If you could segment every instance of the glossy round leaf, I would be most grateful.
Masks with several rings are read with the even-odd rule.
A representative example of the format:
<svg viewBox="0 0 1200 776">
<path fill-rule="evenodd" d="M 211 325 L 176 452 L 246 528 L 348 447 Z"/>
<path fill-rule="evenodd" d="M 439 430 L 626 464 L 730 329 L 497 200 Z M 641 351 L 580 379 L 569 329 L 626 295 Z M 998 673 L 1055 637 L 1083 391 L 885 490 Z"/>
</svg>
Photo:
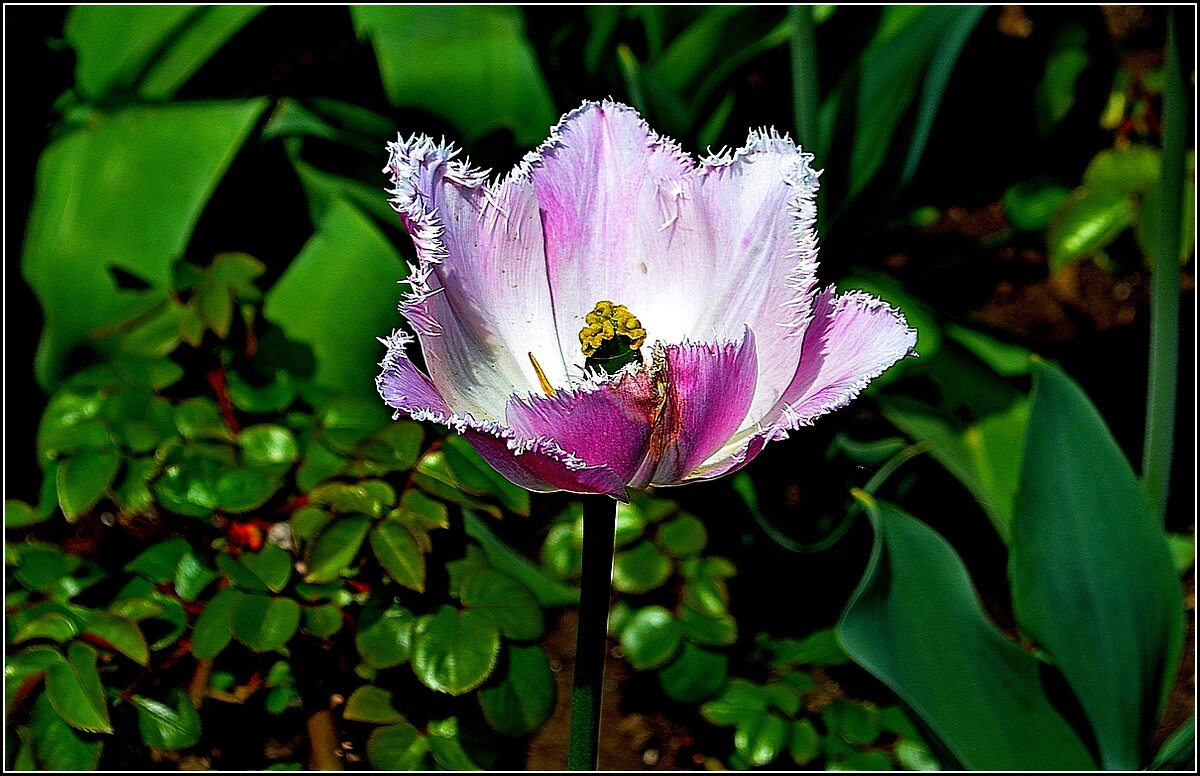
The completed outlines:
<svg viewBox="0 0 1200 776">
<path fill-rule="evenodd" d="M 1098 253 L 1128 227 L 1133 224 L 1136 211 L 1133 201 L 1128 194 L 1116 191 L 1083 188 L 1076 191 L 1059 209 L 1052 224 L 1047 238 L 1051 271 L 1057 270 L 1074 260 Z"/>
<path fill-rule="evenodd" d="M 707 543 L 707 532 L 703 522 L 694 516 L 686 513 L 663 523 L 659 526 L 657 539 L 660 547 L 666 552 L 676 557 L 685 557 L 695 555 L 701 551 Z"/>
<path fill-rule="evenodd" d="M 344 719 L 382 725 L 402 723 L 407 721 L 404 715 L 397 710 L 392 702 L 393 694 L 390 690 L 372 685 L 365 685 L 356 689 L 347 701 L 343 715 Z"/>
<path fill-rule="evenodd" d="M 616 553 L 613 572 L 613 587 L 620 592 L 637 594 L 646 593 L 662 585 L 670 578 L 673 568 L 673 562 L 649 541 L 642 541 L 633 547 Z"/>
<path fill-rule="evenodd" d="M 807 719 L 793 721 L 789 749 L 792 760 L 798 765 L 803 766 L 812 762 L 820 754 L 821 744 L 821 738 L 811 720 Z"/>
<path fill-rule="evenodd" d="M 188 550 L 181 557 L 175 571 L 174 580 L 175 591 L 182 600 L 191 602 L 196 601 L 208 586 L 219 578 L 220 574 L 198 558 L 194 553 Z"/>
<path fill-rule="evenodd" d="M 334 604 L 323 604 L 318 606 L 304 608 L 304 630 L 321 638 L 330 638 L 340 630 L 343 625 L 342 609 Z"/>
<path fill-rule="evenodd" d="M 288 470 L 299 457 L 299 449 L 295 438 L 291 431 L 285 427 L 272 424 L 260 424 L 244 428 L 238 436 L 238 442 L 241 447 L 243 463 L 247 466 L 265 471 L 272 474 L 280 474 Z"/>
<path fill-rule="evenodd" d="M 425 556 L 416 538 L 408 528 L 394 521 L 385 520 L 376 525 L 370 535 L 370 543 L 374 552 L 380 563 L 391 578 L 402 586 L 420 592 L 424 592 L 426 570 L 425 565 Z"/>
<path fill-rule="evenodd" d="M 39 515 L 32 506 L 23 501 L 12 499 L 6 499 L 4 509 L 4 525 L 6 529 L 16 529 L 38 524 L 47 520 L 48 516 Z"/>
<path fill-rule="evenodd" d="M 773 714 L 756 714 L 739 721 L 735 730 L 734 740 L 735 748 L 753 766 L 764 766 L 774 761 L 782 751 L 787 739 L 788 726 L 785 720 Z"/>
<path fill-rule="evenodd" d="M 665 693 L 674 700 L 684 703 L 698 703 L 712 696 L 726 682 L 728 665 L 728 656 L 707 650 L 685 643 L 679 656 L 659 673 L 659 681 Z"/>
<path fill-rule="evenodd" d="M 230 617 L 234 636 L 245 645 L 258 652 L 270 651 L 283 647 L 299 628 L 301 617 L 300 607 L 294 600 L 287 598 L 270 597 L 250 594 L 245 595 L 233 605 Z"/>
<path fill-rule="evenodd" d="M 279 488 L 280 484 L 277 479 L 261 472 L 244 469 L 231 469 L 224 472 L 218 477 L 215 487 L 216 505 L 222 510 L 236 514 L 245 513 L 258 508 L 268 501 Z"/>
<path fill-rule="evenodd" d="M 477 687 L 493 672 L 499 654 L 500 634 L 493 622 L 481 613 L 442 606 L 433 614 L 419 618 L 415 629 L 411 662 L 416 676 L 427 686 L 437 691 L 460 695 Z"/>
<path fill-rule="evenodd" d="M 405 663 L 410 656 L 416 622 L 416 617 L 408 610 L 396 604 L 383 609 L 373 601 L 374 606 L 365 607 L 359 619 L 355 640 L 360 657 L 369 666 L 376 669 L 385 669 Z"/>
<path fill-rule="evenodd" d="M 102 449 L 83 449 L 62 463 L 57 470 L 57 482 L 59 502 L 68 521 L 74 521 L 91 510 L 113 484 L 121 462 L 120 453 L 114 448 Z"/>
<path fill-rule="evenodd" d="M 549 717 L 554 705 L 555 691 L 554 678 L 548 660 L 540 647 L 507 645 L 507 672 L 503 680 L 497 684 L 490 684 L 479 691 L 480 706 L 487 721 L 498 732 L 512 736 L 530 735 L 540 729 Z"/>
<path fill-rule="evenodd" d="M 406 722 L 378 728 L 373 731 L 368 740 L 367 753 L 369 761 L 375 769 L 383 771 L 411 771 L 423 769 L 429 748 L 428 739 L 411 724 Z"/>
<path fill-rule="evenodd" d="M 279 592 L 286 586 L 292 572 L 292 558 L 286 551 L 276 545 L 267 543 L 262 546 L 257 552 L 244 552 L 238 556 L 239 562 L 265 585 L 271 592 Z"/>
<path fill-rule="evenodd" d="M 665 664 L 675 656 L 682 644 L 683 628 L 679 621 L 666 609 L 660 606 L 652 605 L 637 611 L 622 630 L 620 642 L 627 658 L 633 667 L 640 670 L 656 668 Z"/>
<path fill-rule="evenodd" d="M 505 637 L 516 640 L 526 641 L 538 638 L 544 633 L 545 625 L 543 612 L 537 600 L 525 585 L 510 577 L 497 571 L 487 569 L 470 574 L 466 579 L 460 592 L 463 605 L 486 616 L 494 622 Z"/>
</svg>

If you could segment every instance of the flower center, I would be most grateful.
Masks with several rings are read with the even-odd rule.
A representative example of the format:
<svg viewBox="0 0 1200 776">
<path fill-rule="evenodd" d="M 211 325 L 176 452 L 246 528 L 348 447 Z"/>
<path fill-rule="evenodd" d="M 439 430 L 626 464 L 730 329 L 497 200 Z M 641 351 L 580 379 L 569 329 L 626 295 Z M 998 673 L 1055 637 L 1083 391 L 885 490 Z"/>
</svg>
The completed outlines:
<svg viewBox="0 0 1200 776">
<path fill-rule="evenodd" d="M 585 368 L 602 370 L 612 375 L 624 366 L 635 361 L 640 364 L 643 360 L 639 349 L 645 342 L 646 332 L 637 318 L 622 304 L 616 304 L 607 300 L 600 300 L 585 317 L 585 325 L 579 334 L 582 351 L 586 358 Z"/>
</svg>

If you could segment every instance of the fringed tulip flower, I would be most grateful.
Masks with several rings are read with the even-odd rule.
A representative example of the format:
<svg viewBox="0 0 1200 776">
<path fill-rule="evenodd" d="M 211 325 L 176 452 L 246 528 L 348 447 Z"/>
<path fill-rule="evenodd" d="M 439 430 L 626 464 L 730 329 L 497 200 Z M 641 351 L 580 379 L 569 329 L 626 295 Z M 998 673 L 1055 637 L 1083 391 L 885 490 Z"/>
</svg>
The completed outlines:
<svg viewBox="0 0 1200 776">
<path fill-rule="evenodd" d="M 869 294 L 817 288 L 815 198 L 819 180 L 810 156 L 773 131 L 751 132 L 744 148 L 695 162 L 672 141 L 654 133 L 632 108 L 608 101 L 586 104 L 563 117 L 545 142 L 504 178 L 489 183 L 488 174 L 456 159 L 457 150 L 421 135 L 390 144 L 391 201 L 411 235 L 418 254 L 400 310 L 419 338 L 426 372 L 411 361 L 412 336 L 398 330 L 383 342 L 389 348 L 376 384 L 383 399 L 400 414 L 453 427 L 502 475 L 529 490 L 608 494 L 624 500 L 626 488 L 673 485 L 717 477 L 742 468 L 770 442 L 846 404 L 873 379 L 914 349 L 916 335 L 899 312 Z"/>
</svg>

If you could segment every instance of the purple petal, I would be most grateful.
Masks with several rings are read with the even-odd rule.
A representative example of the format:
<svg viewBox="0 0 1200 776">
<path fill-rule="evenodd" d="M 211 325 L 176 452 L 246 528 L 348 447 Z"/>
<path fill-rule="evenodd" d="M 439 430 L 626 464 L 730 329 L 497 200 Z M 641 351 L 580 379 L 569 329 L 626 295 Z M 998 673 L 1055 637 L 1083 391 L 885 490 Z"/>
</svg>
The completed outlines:
<svg viewBox="0 0 1200 776">
<path fill-rule="evenodd" d="M 754 394 L 757 366 L 754 335 L 747 327 L 740 343 L 667 345 L 663 348 L 665 363 L 666 399 L 654 432 L 649 460 L 632 484 L 637 488 L 646 484 L 669 485 L 678 484 L 687 479 L 702 463 L 726 444 L 742 425 Z"/>
</svg>

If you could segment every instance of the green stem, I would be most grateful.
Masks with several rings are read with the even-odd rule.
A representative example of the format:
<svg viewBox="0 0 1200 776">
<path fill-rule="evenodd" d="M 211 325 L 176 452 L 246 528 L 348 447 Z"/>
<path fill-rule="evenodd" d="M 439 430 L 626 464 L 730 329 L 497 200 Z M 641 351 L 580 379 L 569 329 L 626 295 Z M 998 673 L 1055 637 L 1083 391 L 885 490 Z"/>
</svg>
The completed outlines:
<svg viewBox="0 0 1200 776">
<path fill-rule="evenodd" d="M 791 49 L 794 98 L 794 124 L 798 139 L 803 149 L 810 152 L 819 150 L 819 85 L 817 69 L 817 55 L 812 7 L 806 6 L 790 6 L 789 11 L 789 20 L 791 24 Z"/>
<path fill-rule="evenodd" d="M 1174 439 L 1179 324 L 1181 232 L 1185 167 L 1185 139 L 1188 108 L 1176 37 L 1175 10 L 1168 11 L 1166 65 L 1167 80 L 1163 108 L 1163 146 L 1159 227 L 1155 242 L 1154 268 L 1151 279 L 1150 321 L 1151 331 L 1147 407 L 1142 472 L 1143 486 L 1153 508 L 1161 518 L 1165 515 Z"/>
<path fill-rule="evenodd" d="M 598 769 L 597 752 L 603 677 L 607 643 L 607 631 L 614 549 L 616 513 L 616 501 L 606 496 L 584 498 L 581 595 L 578 621 L 568 749 L 568 768 L 573 771 Z"/>
</svg>

